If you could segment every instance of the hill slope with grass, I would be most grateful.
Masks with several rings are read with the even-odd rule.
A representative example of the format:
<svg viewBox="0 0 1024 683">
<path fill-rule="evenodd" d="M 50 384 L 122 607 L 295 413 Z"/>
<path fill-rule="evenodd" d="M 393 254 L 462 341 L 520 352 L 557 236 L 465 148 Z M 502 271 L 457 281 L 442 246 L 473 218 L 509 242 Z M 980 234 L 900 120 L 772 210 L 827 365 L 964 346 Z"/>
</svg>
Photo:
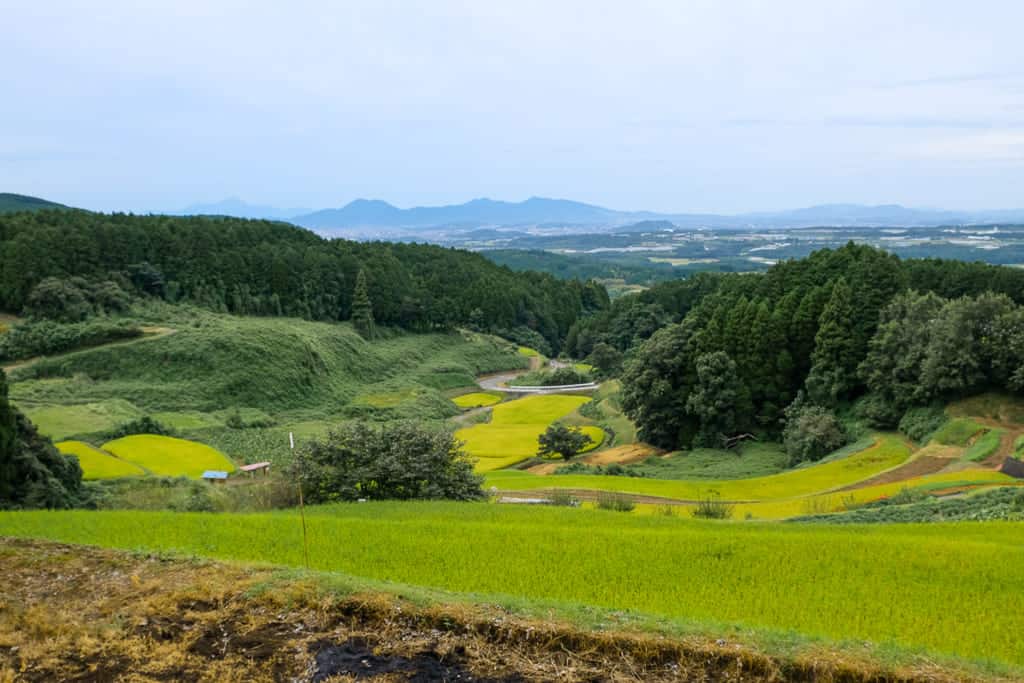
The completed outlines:
<svg viewBox="0 0 1024 683">
<path fill-rule="evenodd" d="M 524 363 L 511 345 L 485 335 L 458 332 L 427 334 L 391 333 L 370 342 L 360 337 L 349 324 L 319 323 L 293 319 L 241 317 L 174 310 L 164 323 L 177 329 L 177 333 L 135 344 L 97 348 L 41 361 L 13 373 L 13 398 L 31 410 L 54 405 L 79 406 L 104 402 L 125 401 L 143 411 L 218 411 L 234 407 L 256 408 L 270 414 L 304 410 L 319 414 L 347 411 L 355 415 L 402 411 L 408 416 L 447 417 L 457 409 L 439 394 L 442 389 L 472 385 L 475 374 L 515 367 Z"/>
</svg>

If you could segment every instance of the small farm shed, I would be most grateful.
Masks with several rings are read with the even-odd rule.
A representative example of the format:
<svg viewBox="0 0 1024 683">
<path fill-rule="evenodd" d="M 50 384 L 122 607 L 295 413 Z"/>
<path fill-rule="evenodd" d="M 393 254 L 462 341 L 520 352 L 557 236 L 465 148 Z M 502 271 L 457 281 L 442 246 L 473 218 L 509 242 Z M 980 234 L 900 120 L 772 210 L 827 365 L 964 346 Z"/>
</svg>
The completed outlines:
<svg viewBox="0 0 1024 683">
<path fill-rule="evenodd" d="M 269 474 L 271 463 L 269 462 L 260 462 L 242 466 L 238 471 L 249 473 L 250 476 L 254 476 L 255 472 L 262 472 L 265 476 Z"/>
<path fill-rule="evenodd" d="M 203 472 L 202 479 L 214 483 L 222 483 L 226 482 L 228 475 L 227 471 L 208 470 Z"/>
</svg>

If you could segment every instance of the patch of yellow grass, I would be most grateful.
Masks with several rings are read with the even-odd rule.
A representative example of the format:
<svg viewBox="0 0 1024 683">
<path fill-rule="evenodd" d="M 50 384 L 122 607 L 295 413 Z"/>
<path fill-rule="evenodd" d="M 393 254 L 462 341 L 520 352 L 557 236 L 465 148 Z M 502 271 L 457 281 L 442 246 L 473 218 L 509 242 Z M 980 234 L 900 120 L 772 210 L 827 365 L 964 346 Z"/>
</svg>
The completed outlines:
<svg viewBox="0 0 1024 683">
<path fill-rule="evenodd" d="M 94 480 L 145 475 L 145 471 L 137 465 L 120 459 L 106 452 L 81 441 L 65 441 L 54 444 L 62 454 L 76 456 L 83 471 L 83 479 L 88 480 Z"/>
<path fill-rule="evenodd" d="M 455 397 L 451 399 L 458 407 L 465 409 L 494 405 L 501 402 L 502 397 L 496 394 L 483 392 L 474 392 Z"/>
<path fill-rule="evenodd" d="M 223 453 L 201 443 L 164 436 L 148 435 L 133 435 L 103 444 L 103 449 L 126 461 L 139 465 L 155 474 L 167 476 L 184 476 L 199 478 L 205 470 L 233 471 L 236 467 Z"/>
</svg>

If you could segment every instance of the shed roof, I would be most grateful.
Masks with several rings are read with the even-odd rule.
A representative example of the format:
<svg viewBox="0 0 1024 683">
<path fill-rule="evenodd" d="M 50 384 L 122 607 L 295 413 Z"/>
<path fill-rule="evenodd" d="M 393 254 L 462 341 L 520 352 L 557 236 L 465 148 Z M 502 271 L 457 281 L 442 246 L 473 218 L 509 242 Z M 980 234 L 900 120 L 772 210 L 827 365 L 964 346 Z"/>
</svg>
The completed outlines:
<svg viewBox="0 0 1024 683">
<path fill-rule="evenodd" d="M 216 479 L 214 480 L 227 479 L 229 474 L 226 471 L 208 470 L 202 474 L 202 479 Z"/>
<path fill-rule="evenodd" d="M 269 468 L 271 464 L 270 462 L 260 462 L 242 466 L 238 469 L 241 471 L 246 472 L 262 469 Z"/>
</svg>

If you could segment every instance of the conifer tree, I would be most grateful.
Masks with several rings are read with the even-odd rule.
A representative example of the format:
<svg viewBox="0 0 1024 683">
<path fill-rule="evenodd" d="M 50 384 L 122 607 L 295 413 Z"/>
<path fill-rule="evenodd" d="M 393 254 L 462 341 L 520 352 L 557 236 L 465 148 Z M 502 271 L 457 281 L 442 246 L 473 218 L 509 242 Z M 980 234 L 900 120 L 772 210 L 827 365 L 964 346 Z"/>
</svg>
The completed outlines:
<svg viewBox="0 0 1024 683">
<path fill-rule="evenodd" d="M 836 281 L 828 302 L 821 314 L 812 360 L 812 367 L 806 381 L 808 392 L 812 400 L 820 404 L 831 405 L 848 394 L 857 384 L 857 367 L 859 359 L 857 354 L 855 321 L 853 317 L 853 299 L 851 290 L 844 278 L 840 277 Z"/>
<path fill-rule="evenodd" d="M 371 302 L 369 296 L 365 273 L 361 268 L 356 280 L 353 296 L 351 320 L 356 330 L 362 337 L 369 339 L 374 336 L 375 328 Z"/>
</svg>

